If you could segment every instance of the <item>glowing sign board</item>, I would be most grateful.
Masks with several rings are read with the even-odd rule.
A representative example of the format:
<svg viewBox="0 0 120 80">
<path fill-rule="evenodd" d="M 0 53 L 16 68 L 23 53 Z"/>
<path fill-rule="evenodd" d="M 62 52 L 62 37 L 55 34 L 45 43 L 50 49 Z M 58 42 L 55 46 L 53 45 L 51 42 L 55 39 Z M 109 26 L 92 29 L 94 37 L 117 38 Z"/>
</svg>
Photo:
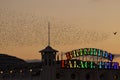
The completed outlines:
<svg viewBox="0 0 120 80">
<path fill-rule="evenodd" d="M 74 50 L 66 53 L 65 52 L 67 60 L 62 60 L 61 63 L 61 67 L 64 68 L 88 68 L 92 69 L 96 68 L 101 69 L 119 69 L 119 63 L 117 62 L 112 62 L 114 58 L 114 55 L 110 53 L 106 52 L 108 51 L 99 50 L 101 49 L 91 48 L 84 48 L 80 49 Z M 96 63 L 92 61 L 83 61 L 75 59 L 73 60 L 71 59 L 82 56 L 87 56 L 88 55 L 95 56 L 107 59 L 110 61 L 106 62 L 99 61 Z"/>
<path fill-rule="evenodd" d="M 113 54 L 106 52 L 108 51 L 99 50 L 101 49 L 91 48 L 83 48 L 85 49 L 81 49 L 75 50 L 65 53 L 66 54 L 66 58 L 69 60 L 73 58 L 78 57 L 85 55 L 89 55 L 94 56 L 102 57 L 111 61 L 113 60 L 114 56 L 115 55 L 111 55 Z"/>
<path fill-rule="evenodd" d="M 92 69 L 96 68 L 101 69 L 119 69 L 119 63 L 117 62 L 103 62 L 101 61 L 96 64 L 92 61 L 87 62 L 87 61 L 73 60 L 62 60 L 61 63 L 61 67 L 64 68 L 79 68 L 86 69 L 87 68 Z"/>
</svg>

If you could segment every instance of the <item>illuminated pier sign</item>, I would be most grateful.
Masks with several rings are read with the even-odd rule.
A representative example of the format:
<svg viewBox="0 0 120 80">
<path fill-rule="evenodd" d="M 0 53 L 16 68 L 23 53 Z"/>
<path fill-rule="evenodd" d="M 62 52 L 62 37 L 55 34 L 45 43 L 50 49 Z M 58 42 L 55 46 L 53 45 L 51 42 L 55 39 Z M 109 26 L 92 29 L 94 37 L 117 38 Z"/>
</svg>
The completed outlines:
<svg viewBox="0 0 120 80">
<path fill-rule="evenodd" d="M 65 53 L 67 60 L 62 60 L 61 65 L 62 68 L 90 68 L 95 69 L 93 68 L 106 69 L 119 69 L 119 63 L 117 62 L 112 62 L 114 58 L 114 55 L 110 53 L 106 52 L 108 51 L 99 50 L 101 49 L 91 48 L 81 48 L 83 49 L 79 49 L 75 50 Z M 96 56 L 97 58 L 97 62 L 96 64 L 93 59 L 93 61 L 76 60 L 78 59 L 71 60 L 74 58 L 81 57 L 82 56 L 84 60 L 84 56 L 87 57 L 88 55 L 92 56 Z M 98 60 L 98 59 L 102 59 L 103 58 L 108 60 L 108 62 L 103 62 L 102 60 Z"/>
<path fill-rule="evenodd" d="M 103 69 L 119 69 L 119 63 L 117 62 L 103 62 L 101 61 L 96 64 L 92 61 L 87 62 L 87 61 L 73 60 L 62 60 L 61 63 L 61 68 L 69 68 L 73 69 L 71 68 L 78 69 L 76 68 L 80 69 L 78 68 L 87 69 L 85 68 L 92 69 L 96 69 L 94 68 Z"/>
<path fill-rule="evenodd" d="M 82 48 L 84 49 L 79 49 L 75 50 L 65 53 L 66 54 L 66 58 L 69 60 L 73 58 L 80 57 L 81 56 L 88 55 L 95 56 L 102 57 L 111 61 L 113 60 L 114 56 L 115 55 L 111 55 L 113 54 L 106 52 L 108 51 L 99 50 L 101 49 L 91 48 Z"/>
</svg>

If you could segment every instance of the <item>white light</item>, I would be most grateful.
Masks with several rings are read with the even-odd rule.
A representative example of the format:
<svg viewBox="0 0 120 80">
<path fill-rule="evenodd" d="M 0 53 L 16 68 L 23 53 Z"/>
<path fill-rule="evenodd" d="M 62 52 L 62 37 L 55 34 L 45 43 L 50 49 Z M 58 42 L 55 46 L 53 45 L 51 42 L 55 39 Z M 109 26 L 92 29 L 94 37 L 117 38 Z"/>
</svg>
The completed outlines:
<svg viewBox="0 0 120 80">
<path fill-rule="evenodd" d="M 14 72 L 11 70 L 10 73 L 11 74 Z"/>
<path fill-rule="evenodd" d="M 3 71 L 0 71 L 0 74 L 3 74 Z"/>
<path fill-rule="evenodd" d="M 20 74 L 21 73 L 24 71 L 20 70 Z"/>
<path fill-rule="evenodd" d="M 32 69 L 28 70 L 31 72 L 32 72 Z"/>
</svg>

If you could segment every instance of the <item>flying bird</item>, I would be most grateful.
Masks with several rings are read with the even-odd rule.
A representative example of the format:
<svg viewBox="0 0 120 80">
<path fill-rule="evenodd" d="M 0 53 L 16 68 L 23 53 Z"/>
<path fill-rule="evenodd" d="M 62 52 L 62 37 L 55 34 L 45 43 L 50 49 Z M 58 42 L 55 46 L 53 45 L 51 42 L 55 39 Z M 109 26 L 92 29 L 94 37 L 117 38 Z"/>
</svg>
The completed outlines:
<svg viewBox="0 0 120 80">
<path fill-rule="evenodd" d="M 113 32 L 114 35 L 118 34 L 116 33 L 118 32 Z"/>
</svg>

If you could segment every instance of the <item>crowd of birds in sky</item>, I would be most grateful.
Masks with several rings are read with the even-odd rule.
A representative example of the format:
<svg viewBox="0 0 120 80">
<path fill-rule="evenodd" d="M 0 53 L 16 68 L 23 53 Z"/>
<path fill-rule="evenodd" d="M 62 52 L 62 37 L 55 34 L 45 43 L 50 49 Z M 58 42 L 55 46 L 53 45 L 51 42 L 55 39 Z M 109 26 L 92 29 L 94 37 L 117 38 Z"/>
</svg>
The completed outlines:
<svg viewBox="0 0 120 80">
<path fill-rule="evenodd" d="M 11 11 L 12 12 L 2 9 L 0 9 L 0 47 L 1 45 L 0 49 L 7 48 L 10 46 L 17 46 L 15 47 L 23 46 L 42 45 L 46 45 L 47 43 L 47 31 L 48 27 L 47 18 L 46 18 L 32 14 L 24 14 Z M 59 21 L 57 22 L 51 19 L 50 18 L 51 30 L 51 44 L 54 45 L 60 45 L 65 46 L 63 45 L 82 44 L 89 44 L 97 42 L 100 42 L 109 39 L 110 35 L 106 32 L 101 32 L 93 31 L 85 29 L 81 26 L 79 26 L 71 24 L 67 24 L 61 21 Z M 117 32 L 113 32 L 113 35 L 117 35 L 118 34 Z"/>
</svg>

